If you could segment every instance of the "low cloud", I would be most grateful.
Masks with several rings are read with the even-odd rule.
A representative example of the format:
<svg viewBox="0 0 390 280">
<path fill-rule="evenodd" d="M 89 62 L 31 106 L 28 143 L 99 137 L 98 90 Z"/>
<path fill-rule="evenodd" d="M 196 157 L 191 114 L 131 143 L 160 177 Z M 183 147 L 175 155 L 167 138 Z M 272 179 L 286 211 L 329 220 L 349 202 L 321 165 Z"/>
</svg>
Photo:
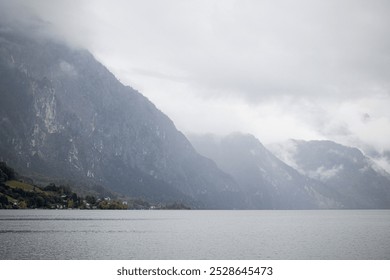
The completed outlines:
<svg viewBox="0 0 390 280">
<path fill-rule="evenodd" d="M 315 171 L 308 172 L 308 176 L 315 179 L 319 179 L 321 181 L 325 182 L 331 179 L 336 176 L 340 172 L 344 169 L 344 167 L 341 163 L 341 165 L 337 165 L 332 167 L 333 168 L 327 168 L 323 166 L 318 167 Z"/>
<path fill-rule="evenodd" d="M 20 26 L 32 26 L 51 36 L 64 39 L 70 45 L 87 48 L 117 76 L 122 82 L 138 89 L 174 120 L 178 128 L 186 132 L 215 132 L 221 134 L 238 131 L 255 134 L 262 142 L 269 143 L 293 138 L 304 139 L 327 139 L 366 149 L 375 149 L 382 152 L 390 149 L 390 116 L 387 108 L 390 103 L 390 2 L 383 0 L 365 1 L 361 0 L 329 1 L 312 0 L 242 1 L 208 1 L 134 1 L 120 0 L 114 1 L 10 0 L 0 0 L 2 22 Z"/>
</svg>

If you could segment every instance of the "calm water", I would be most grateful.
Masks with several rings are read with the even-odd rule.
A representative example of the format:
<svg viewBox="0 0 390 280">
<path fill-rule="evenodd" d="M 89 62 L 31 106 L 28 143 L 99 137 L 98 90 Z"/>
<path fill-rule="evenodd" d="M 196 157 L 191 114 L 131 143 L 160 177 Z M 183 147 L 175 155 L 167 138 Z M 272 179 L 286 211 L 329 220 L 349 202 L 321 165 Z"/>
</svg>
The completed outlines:
<svg viewBox="0 0 390 280">
<path fill-rule="evenodd" d="M 363 210 L 351 211 L 346 210 L 340 211 L 105 211 L 57 210 L 0 210 L 0 259 L 390 259 L 390 211 Z"/>
</svg>

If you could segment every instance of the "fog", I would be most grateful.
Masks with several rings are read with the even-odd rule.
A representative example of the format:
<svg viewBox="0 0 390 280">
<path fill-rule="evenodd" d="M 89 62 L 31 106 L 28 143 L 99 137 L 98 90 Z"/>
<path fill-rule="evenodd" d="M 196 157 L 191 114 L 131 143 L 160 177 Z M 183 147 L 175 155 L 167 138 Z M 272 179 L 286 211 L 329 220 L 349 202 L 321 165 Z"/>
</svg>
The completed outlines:
<svg viewBox="0 0 390 280">
<path fill-rule="evenodd" d="M 178 128 L 186 133 L 206 133 L 225 134 L 236 131 L 253 134 L 265 144 L 293 139 L 327 139 L 358 147 L 370 154 L 373 150 L 381 153 L 390 149 L 390 48 L 390 1 L 367 1 L 353 0 L 335 1 L 282 0 L 272 1 L 181 1 L 177 0 L 163 1 L 86 1 L 71 1 L 51 0 L 19 1 L 1 0 L 0 5 L 2 23 L 19 28 L 32 28 L 44 35 L 54 37 L 76 47 L 87 48 L 125 84 L 131 85 L 147 97 L 172 119 Z"/>
</svg>

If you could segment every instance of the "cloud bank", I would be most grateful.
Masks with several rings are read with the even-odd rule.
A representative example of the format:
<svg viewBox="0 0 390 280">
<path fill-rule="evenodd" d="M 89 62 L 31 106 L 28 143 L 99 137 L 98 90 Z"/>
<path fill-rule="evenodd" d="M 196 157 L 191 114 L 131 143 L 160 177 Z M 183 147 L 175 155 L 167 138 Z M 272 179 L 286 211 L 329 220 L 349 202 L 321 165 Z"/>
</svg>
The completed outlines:
<svg viewBox="0 0 390 280">
<path fill-rule="evenodd" d="M 390 150 L 390 78 L 390 2 L 383 0 L 308 1 L 271 0 L 182 1 L 178 0 L 158 1 L 97 0 L 65 1 L 58 0 L 12 1 L 2 0 L 1 4 L 8 21 L 20 25 L 30 25 L 39 19 L 42 31 L 65 40 L 72 45 L 87 48 L 123 82 L 138 89 L 174 120 L 179 129 L 185 132 L 226 134 L 235 130 L 254 134 L 265 144 L 290 138 L 307 139 L 327 139 L 359 147 L 368 152 L 374 149 L 380 152 Z"/>
</svg>

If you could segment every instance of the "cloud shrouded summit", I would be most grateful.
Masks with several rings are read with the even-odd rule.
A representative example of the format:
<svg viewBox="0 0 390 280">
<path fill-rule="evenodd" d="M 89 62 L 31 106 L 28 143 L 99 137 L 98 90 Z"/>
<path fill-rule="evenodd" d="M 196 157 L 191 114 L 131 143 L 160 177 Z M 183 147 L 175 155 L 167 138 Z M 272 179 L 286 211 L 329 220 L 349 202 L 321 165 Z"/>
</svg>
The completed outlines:
<svg viewBox="0 0 390 280">
<path fill-rule="evenodd" d="M 317 139 L 328 139 L 367 149 L 390 150 L 390 114 L 387 108 L 390 103 L 390 17 L 390 3 L 386 1 L 286 1 L 127 1 L 1 1 L 2 11 L 9 24 L 28 25 L 39 20 L 42 33 L 65 38 L 69 44 L 87 48 L 101 61 L 109 67 L 122 82 L 137 88 L 173 119 L 181 130 L 194 133 L 214 132 L 223 134 L 238 130 L 254 134 L 265 143 L 284 140 L 288 138 Z"/>
</svg>

